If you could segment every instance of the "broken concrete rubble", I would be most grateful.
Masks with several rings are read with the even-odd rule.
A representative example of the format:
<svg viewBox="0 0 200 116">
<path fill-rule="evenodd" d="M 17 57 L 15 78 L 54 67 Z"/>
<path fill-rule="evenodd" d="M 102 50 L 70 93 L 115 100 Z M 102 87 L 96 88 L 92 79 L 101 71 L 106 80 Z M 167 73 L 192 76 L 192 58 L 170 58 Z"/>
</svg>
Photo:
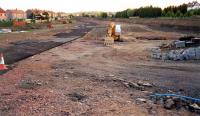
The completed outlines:
<svg viewBox="0 0 200 116">
<path fill-rule="evenodd" d="M 116 82 L 117 82 L 122 84 L 123 85 L 128 88 L 132 88 L 138 90 L 143 91 L 147 88 L 149 88 L 153 87 L 153 85 L 147 82 L 138 81 L 137 83 L 128 81 L 120 78 L 116 78 L 116 77 L 110 80 Z M 104 80 L 100 79 L 101 81 L 105 81 L 105 78 Z"/>
<path fill-rule="evenodd" d="M 184 55 L 186 60 L 192 59 L 196 59 L 196 49 L 194 48 L 190 48 L 186 49 L 183 53 L 183 55 Z M 198 49 L 198 48 L 197 47 L 197 49 Z"/>
<path fill-rule="evenodd" d="M 151 48 L 151 57 L 156 59 L 160 59 L 161 57 L 161 49 L 158 47 L 155 47 Z"/>
<path fill-rule="evenodd" d="M 200 100 L 198 98 L 194 98 L 186 96 L 179 95 L 173 94 L 153 94 L 155 95 L 150 95 L 152 100 L 154 101 L 154 103 L 161 105 L 165 108 L 168 109 L 175 109 L 173 108 L 179 109 L 183 107 L 184 108 L 188 110 L 193 112 L 200 113 Z"/>
<path fill-rule="evenodd" d="M 22 80 L 18 85 L 19 88 L 26 89 L 34 89 L 40 86 L 42 86 L 43 83 L 41 81 L 37 80 Z"/>
<path fill-rule="evenodd" d="M 171 60 L 183 60 L 184 58 L 183 54 L 181 54 L 185 51 L 183 50 L 172 50 L 170 51 L 169 51 L 168 55 L 168 59 Z M 166 58 L 165 60 L 167 60 Z"/>
<path fill-rule="evenodd" d="M 171 50 L 165 52 L 161 52 L 161 49 L 159 48 L 152 48 L 151 53 L 151 57 L 155 59 L 170 60 L 175 60 L 173 61 L 182 60 L 200 60 L 200 45 L 199 47 L 195 47 L 183 49 Z"/>
<path fill-rule="evenodd" d="M 193 104 L 191 104 L 190 107 L 194 109 L 200 110 L 200 106 L 195 103 Z"/>
<path fill-rule="evenodd" d="M 136 101 L 138 103 L 146 103 L 148 101 L 146 99 L 142 98 L 137 98 Z"/>
<path fill-rule="evenodd" d="M 153 87 L 153 85 L 147 82 L 144 82 L 140 81 L 136 83 L 140 86 Z"/>
<path fill-rule="evenodd" d="M 175 103 L 173 100 L 174 99 L 167 99 L 164 104 L 164 107 L 167 109 L 172 109 L 174 107 Z"/>
</svg>

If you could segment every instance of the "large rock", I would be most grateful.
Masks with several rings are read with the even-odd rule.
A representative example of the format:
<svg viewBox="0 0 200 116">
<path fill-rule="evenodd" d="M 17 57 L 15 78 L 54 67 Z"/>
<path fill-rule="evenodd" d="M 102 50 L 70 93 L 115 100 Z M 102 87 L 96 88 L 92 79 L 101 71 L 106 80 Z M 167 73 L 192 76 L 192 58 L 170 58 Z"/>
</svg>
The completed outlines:
<svg viewBox="0 0 200 116">
<path fill-rule="evenodd" d="M 143 98 L 138 98 L 137 97 L 136 102 L 141 103 L 146 103 L 147 100 Z"/>
<path fill-rule="evenodd" d="M 174 99 L 167 99 L 165 102 L 164 107 L 167 109 L 172 109 L 174 107 L 175 103 L 173 100 Z"/>
</svg>

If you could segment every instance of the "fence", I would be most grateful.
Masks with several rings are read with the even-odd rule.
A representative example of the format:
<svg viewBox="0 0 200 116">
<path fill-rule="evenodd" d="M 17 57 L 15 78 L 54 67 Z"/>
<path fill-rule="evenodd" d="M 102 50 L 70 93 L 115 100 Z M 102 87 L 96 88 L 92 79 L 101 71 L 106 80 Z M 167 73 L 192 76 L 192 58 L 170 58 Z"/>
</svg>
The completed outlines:
<svg viewBox="0 0 200 116">
<path fill-rule="evenodd" d="M 24 21 L 13 21 L 13 26 L 22 26 L 26 25 L 26 22 Z"/>
</svg>

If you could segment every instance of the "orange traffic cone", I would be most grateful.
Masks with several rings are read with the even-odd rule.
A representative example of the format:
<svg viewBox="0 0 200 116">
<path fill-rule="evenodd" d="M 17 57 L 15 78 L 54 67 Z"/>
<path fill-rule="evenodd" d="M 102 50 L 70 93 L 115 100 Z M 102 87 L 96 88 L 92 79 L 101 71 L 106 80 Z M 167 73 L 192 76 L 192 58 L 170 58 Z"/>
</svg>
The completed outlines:
<svg viewBox="0 0 200 116">
<path fill-rule="evenodd" d="M 0 55 L 0 70 L 7 70 L 8 69 L 5 64 L 2 52 Z"/>
</svg>

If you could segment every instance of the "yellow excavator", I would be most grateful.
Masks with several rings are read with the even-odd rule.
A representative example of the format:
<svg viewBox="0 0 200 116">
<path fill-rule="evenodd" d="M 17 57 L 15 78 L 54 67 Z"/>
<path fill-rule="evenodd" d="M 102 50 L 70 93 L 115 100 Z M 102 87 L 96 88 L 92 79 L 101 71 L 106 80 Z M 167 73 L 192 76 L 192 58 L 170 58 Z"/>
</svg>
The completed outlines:
<svg viewBox="0 0 200 116">
<path fill-rule="evenodd" d="M 107 34 L 107 35 L 104 41 L 104 44 L 107 46 L 114 44 L 114 41 L 122 41 L 121 36 L 121 25 L 117 25 L 113 22 L 112 22 L 108 25 Z"/>
<path fill-rule="evenodd" d="M 115 41 L 120 41 L 121 31 L 121 26 L 119 25 L 117 25 L 113 22 L 111 22 L 108 27 L 107 33 L 110 38 L 111 36 L 114 40 Z"/>
</svg>

